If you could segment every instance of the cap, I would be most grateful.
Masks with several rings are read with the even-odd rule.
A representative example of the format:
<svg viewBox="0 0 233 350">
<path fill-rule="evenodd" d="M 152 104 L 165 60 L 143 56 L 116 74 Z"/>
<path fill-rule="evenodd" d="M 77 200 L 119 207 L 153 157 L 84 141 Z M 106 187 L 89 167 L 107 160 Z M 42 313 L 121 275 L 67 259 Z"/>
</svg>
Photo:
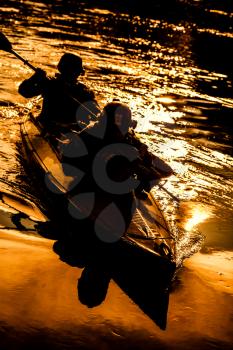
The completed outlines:
<svg viewBox="0 0 233 350">
<path fill-rule="evenodd" d="M 65 53 L 61 58 L 59 62 L 57 67 L 60 73 L 65 74 L 72 74 L 77 73 L 75 74 L 80 74 L 84 72 L 84 69 L 82 63 L 82 59 L 80 56 L 73 54 L 69 53 Z"/>
</svg>

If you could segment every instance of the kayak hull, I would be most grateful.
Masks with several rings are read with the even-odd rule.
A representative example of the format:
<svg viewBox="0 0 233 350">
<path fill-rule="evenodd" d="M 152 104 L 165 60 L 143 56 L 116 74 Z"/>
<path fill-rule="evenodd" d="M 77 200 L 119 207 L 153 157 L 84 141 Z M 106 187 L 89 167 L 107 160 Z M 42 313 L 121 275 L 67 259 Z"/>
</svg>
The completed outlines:
<svg viewBox="0 0 233 350">
<path fill-rule="evenodd" d="M 77 197 L 81 173 L 73 171 L 72 175 L 67 175 L 56 151 L 49 140 L 44 137 L 42 130 L 33 116 L 26 116 L 21 125 L 21 133 L 24 156 L 27 162 L 30 175 L 36 182 L 47 216 L 58 222 L 64 235 L 64 239 L 81 240 L 87 245 L 92 246 L 92 251 L 103 251 L 114 261 L 119 260 L 119 253 L 125 264 L 134 257 L 133 261 L 146 261 L 150 266 L 155 265 L 159 268 L 161 275 L 165 275 L 170 279 L 176 269 L 175 258 L 175 241 L 157 203 L 151 193 L 146 200 L 138 200 L 132 193 L 124 196 L 116 196 L 113 201 L 100 192 L 94 191 L 96 205 L 91 210 L 87 204 L 91 202 L 89 193 L 88 201 L 80 201 Z M 124 219 L 129 216 L 130 220 L 123 226 L 120 221 L 119 209 Z M 135 208 L 128 216 L 129 208 Z"/>
</svg>

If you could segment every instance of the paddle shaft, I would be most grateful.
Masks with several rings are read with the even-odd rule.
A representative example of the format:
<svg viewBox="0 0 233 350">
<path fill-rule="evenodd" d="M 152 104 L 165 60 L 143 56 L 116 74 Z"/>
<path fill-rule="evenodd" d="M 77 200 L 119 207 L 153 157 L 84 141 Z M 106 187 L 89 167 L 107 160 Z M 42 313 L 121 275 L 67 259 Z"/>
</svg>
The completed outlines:
<svg viewBox="0 0 233 350">
<path fill-rule="evenodd" d="M 12 49 L 11 49 L 10 53 L 14 54 L 17 58 L 21 60 L 23 63 L 36 72 L 37 70 L 37 68 L 35 67 L 21 56 L 15 51 Z"/>
<path fill-rule="evenodd" d="M 162 186 L 164 185 L 158 184 L 157 185 L 158 187 L 163 190 L 174 200 L 179 203 L 180 201 L 180 199 L 179 198 L 175 196 L 169 191 L 164 187 Z"/>
<path fill-rule="evenodd" d="M 6 52 L 11 53 L 17 57 L 19 59 L 25 64 L 32 69 L 32 70 L 37 71 L 37 68 L 35 67 L 21 56 L 15 51 L 13 50 L 11 42 L 8 39 L 0 30 L 0 50 L 2 50 Z"/>
<path fill-rule="evenodd" d="M 159 184 L 156 184 L 159 188 L 163 190 L 174 200 L 179 203 L 180 201 L 180 199 L 179 198 L 175 196 L 162 185 L 158 183 Z M 156 168 L 152 166 L 151 169 L 153 171 L 155 175 L 160 173 L 156 170 Z"/>
</svg>

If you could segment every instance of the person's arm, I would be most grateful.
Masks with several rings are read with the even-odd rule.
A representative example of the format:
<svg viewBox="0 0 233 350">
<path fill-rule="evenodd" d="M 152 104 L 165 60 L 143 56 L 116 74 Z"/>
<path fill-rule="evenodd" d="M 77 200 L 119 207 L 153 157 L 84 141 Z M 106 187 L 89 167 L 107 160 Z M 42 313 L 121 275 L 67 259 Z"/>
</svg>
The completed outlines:
<svg viewBox="0 0 233 350">
<path fill-rule="evenodd" d="M 137 136 L 133 130 L 131 130 L 130 135 L 131 144 L 138 149 L 139 153 L 140 156 L 143 160 L 146 166 L 151 166 L 152 162 L 152 156 L 150 152 L 148 150 L 148 146 L 142 142 L 138 136 Z"/>
<path fill-rule="evenodd" d="M 33 76 L 26 80 L 21 83 L 18 89 L 18 92 L 24 97 L 29 98 L 43 94 L 44 89 L 48 79 L 46 76 L 46 72 L 40 69 L 38 69 Z"/>
</svg>

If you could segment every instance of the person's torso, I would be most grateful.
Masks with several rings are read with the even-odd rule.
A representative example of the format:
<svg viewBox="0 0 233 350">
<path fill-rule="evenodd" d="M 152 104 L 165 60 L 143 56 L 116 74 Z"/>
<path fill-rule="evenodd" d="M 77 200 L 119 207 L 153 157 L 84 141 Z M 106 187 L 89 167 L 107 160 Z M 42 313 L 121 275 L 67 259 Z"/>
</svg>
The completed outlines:
<svg viewBox="0 0 233 350">
<path fill-rule="evenodd" d="M 80 111 L 82 109 L 82 105 L 88 104 L 88 102 L 92 99 L 93 102 L 93 96 L 88 89 L 84 85 L 80 83 L 74 84 L 69 84 L 62 80 L 53 78 L 48 83 L 44 91 L 43 96 L 43 104 L 41 116 L 43 120 L 44 119 L 48 120 L 51 122 L 66 124 L 75 123 L 82 118 L 81 114 L 85 114 Z"/>
</svg>

